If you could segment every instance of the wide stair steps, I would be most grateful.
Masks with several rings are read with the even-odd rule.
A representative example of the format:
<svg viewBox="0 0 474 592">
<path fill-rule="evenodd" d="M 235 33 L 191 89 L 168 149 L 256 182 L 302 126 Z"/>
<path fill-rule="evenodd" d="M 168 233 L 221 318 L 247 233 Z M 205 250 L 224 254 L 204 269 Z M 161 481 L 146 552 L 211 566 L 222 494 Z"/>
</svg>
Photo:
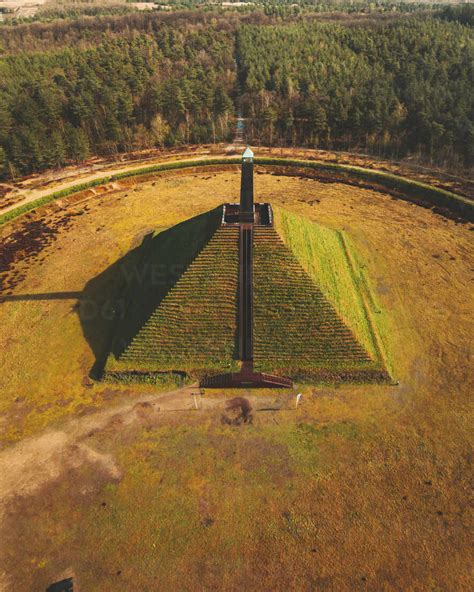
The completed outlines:
<svg viewBox="0 0 474 592">
<path fill-rule="evenodd" d="M 371 363 L 370 357 L 338 314 L 272 227 L 255 227 L 254 232 L 254 360 L 256 367 L 262 369 L 283 368 L 288 365 L 312 368 L 335 367 L 364 367 Z"/>
<path fill-rule="evenodd" d="M 200 253 L 188 267 L 175 285 L 165 296 L 155 311 L 135 337 L 120 358 L 121 362 L 134 361 L 145 363 L 152 362 L 161 369 L 187 367 L 191 360 L 195 367 L 204 367 L 216 365 L 223 367 L 230 364 L 234 356 L 237 315 L 238 269 L 238 227 L 220 227 Z"/>
</svg>

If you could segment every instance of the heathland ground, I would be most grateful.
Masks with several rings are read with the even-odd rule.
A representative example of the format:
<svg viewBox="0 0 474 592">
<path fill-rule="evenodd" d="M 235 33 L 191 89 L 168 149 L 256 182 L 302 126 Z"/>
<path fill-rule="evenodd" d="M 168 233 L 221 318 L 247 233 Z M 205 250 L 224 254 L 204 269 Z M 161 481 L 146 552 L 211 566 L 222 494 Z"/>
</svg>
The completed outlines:
<svg viewBox="0 0 474 592">
<path fill-rule="evenodd" d="M 65 575 L 73 575 L 82 591 L 163 590 L 472 590 L 470 543 L 469 477 L 472 439 L 471 379 L 469 371 L 474 303 L 468 286 L 473 260 L 471 227 L 375 190 L 259 171 L 255 181 L 258 198 L 331 228 L 344 230 L 360 257 L 385 317 L 384 341 L 398 386 L 304 386 L 302 405 L 294 411 L 294 391 L 249 392 L 254 411 L 254 424 L 235 428 L 221 424 L 224 401 L 236 393 L 206 391 L 199 410 L 194 410 L 189 388 L 168 394 L 154 387 L 94 383 L 88 376 L 105 344 L 111 320 L 110 304 L 123 269 L 114 264 L 139 245 L 149 232 L 167 228 L 238 196 L 239 171 L 225 166 L 221 170 L 172 172 L 144 179 L 134 178 L 60 209 L 55 205 L 1 228 L 4 252 L 0 314 L 1 512 L 0 589 L 19 591 L 42 590 Z"/>
</svg>

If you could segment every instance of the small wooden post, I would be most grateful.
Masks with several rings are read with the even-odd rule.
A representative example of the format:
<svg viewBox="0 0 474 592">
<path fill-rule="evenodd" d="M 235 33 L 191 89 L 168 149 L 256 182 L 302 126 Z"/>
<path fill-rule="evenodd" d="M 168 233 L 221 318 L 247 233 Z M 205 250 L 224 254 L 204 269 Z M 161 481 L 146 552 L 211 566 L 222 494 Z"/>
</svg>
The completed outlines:
<svg viewBox="0 0 474 592">
<path fill-rule="evenodd" d="M 302 397 L 302 394 L 300 393 L 299 392 L 296 396 L 295 409 L 297 409 L 300 401 Z"/>
</svg>

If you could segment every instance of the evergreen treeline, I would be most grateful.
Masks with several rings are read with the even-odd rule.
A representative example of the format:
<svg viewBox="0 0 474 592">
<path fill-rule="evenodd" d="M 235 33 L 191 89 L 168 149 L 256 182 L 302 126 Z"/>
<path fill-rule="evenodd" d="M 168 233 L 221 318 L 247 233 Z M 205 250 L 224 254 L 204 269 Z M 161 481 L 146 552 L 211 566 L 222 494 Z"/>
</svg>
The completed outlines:
<svg viewBox="0 0 474 592">
<path fill-rule="evenodd" d="M 238 32 L 237 51 L 244 114 L 250 118 L 248 125 L 250 137 L 263 144 L 287 144 L 364 150 L 395 157 L 412 153 L 421 155 L 441 164 L 472 164 L 474 156 L 474 60 L 472 30 L 455 23 L 448 23 L 433 19 L 410 18 L 382 27 L 349 27 L 315 22 L 278 26 L 242 26 Z"/>
<path fill-rule="evenodd" d="M 71 47 L 51 52 L 10 55 L 0 61 L 0 143 L 4 170 L 12 175 L 62 165 L 69 160 L 80 161 L 92 154 L 107 154 L 149 147 L 225 140 L 232 131 L 233 104 L 230 95 L 235 85 L 235 69 L 233 55 L 233 35 L 210 27 L 190 27 L 186 30 L 163 26 L 160 30 L 148 33 L 130 33 L 123 37 L 102 33 L 96 45 L 86 49 Z"/>
<path fill-rule="evenodd" d="M 232 137 L 235 112 L 240 109 L 247 118 L 246 133 L 248 142 L 276 145 L 280 144 L 366 151 L 395 158 L 410 154 L 447 166 L 472 166 L 474 158 L 474 103 L 473 34 L 469 26 L 432 17 L 404 17 L 388 24 L 347 26 L 302 18 L 281 22 L 257 13 L 245 16 L 189 12 L 169 15 L 136 15 L 2 27 L 0 69 L 0 174 L 14 176 L 85 159 L 89 156 L 150 147 L 224 141 Z"/>
<path fill-rule="evenodd" d="M 474 25 L 474 6 L 471 2 L 471 4 L 467 4 L 448 6 L 444 7 L 439 13 L 439 17 L 446 20 L 452 21 L 456 21 L 466 25 Z"/>
</svg>

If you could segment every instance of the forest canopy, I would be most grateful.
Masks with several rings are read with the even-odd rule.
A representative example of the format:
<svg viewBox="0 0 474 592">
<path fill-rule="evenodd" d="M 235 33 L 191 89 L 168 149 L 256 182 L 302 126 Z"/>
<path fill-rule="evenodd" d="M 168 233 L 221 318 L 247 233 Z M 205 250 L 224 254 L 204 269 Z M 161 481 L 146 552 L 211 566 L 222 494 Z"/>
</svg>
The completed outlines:
<svg viewBox="0 0 474 592">
<path fill-rule="evenodd" d="M 292 145 L 360 151 L 397 158 L 409 155 L 447 167 L 471 167 L 474 159 L 473 29 L 450 15 L 412 16 L 370 25 L 324 22 L 303 18 L 276 20 L 259 14 L 222 16 L 192 11 L 170 15 L 135 14 L 2 27 L 0 47 L 0 174 L 14 176 L 85 160 L 92 154 L 109 155 L 120 151 L 232 140 L 236 114 L 242 113 L 246 119 L 247 141 L 253 144 Z"/>
<path fill-rule="evenodd" d="M 430 159 L 438 163 L 472 164 L 474 153 L 474 117 L 473 102 L 474 62 L 472 30 L 456 23 L 447 23 L 434 19 L 414 18 L 378 28 L 352 27 L 315 22 L 283 26 L 242 26 L 237 33 L 237 51 L 244 113 L 250 117 L 250 136 L 265 144 L 278 143 L 337 148 L 364 151 L 396 157 L 413 154 Z"/>
</svg>

